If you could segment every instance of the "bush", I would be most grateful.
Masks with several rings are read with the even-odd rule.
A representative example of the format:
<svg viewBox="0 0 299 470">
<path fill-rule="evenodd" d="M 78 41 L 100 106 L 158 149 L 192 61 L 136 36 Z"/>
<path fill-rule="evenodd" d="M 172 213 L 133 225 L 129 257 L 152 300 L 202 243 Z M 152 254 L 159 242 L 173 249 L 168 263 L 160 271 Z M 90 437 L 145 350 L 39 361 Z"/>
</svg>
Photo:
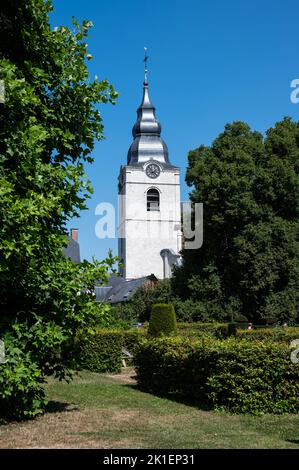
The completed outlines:
<svg viewBox="0 0 299 470">
<path fill-rule="evenodd" d="M 237 323 L 248 324 L 248 320 L 247 317 L 241 314 L 237 314 L 233 317 L 233 321 Z"/>
<path fill-rule="evenodd" d="M 172 299 L 170 287 L 170 282 L 169 278 L 164 280 L 160 280 L 155 283 L 149 283 L 138 288 L 134 294 L 130 297 L 128 301 L 113 306 L 113 311 L 116 317 L 128 321 L 138 321 L 142 322 L 149 321 L 153 305 L 157 303 L 168 303 L 172 302 Z"/>
<path fill-rule="evenodd" d="M 149 324 L 148 334 L 151 336 L 169 335 L 177 332 L 176 317 L 173 305 L 169 304 L 155 304 L 153 307 Z"/>
<path fill-rule="evenodd" d="M 118 373 L 121 371 L 122 359 L 122 348 L 126 348 L 133 356 L 137 347 L 146 333 L 142 330 L 137 329 L 131 330 L 120 330 L 116 329 L 112 330 L 102 329 L 96 329 L 96 330 L 87 334 L 79 334 L 77 340 L 76 357 L 77 369 L 84 369 L 101 373 L 105 372 Z"/>
<path fill-rule="evenodd" d="M 222 338 L 226 338 L 228 335 L 228 324 L 222 323 L 188 323 L 178 322 L 177 325 L 179 334 L 185 337 L 195 338 L 193 339 L 204 337 L 208 337 L 208 336 L 221 339 Z"/>
<path fill-rule="evenodd" d="M 181 322 L 196 322 L 209 321 L 206 310 L 203 307 L 201 303 L 192 300 L 191 298 L 187 300 L 178 300 L 174 301 L 176 314 L 177 316 L 177 320 Z"/>
<path fill-rule="evenodd" d="M 299 338 L 299 327 L 271 327 L 267 328 L 259 328 L 248 330 L 243 330 L 237 329 L 235 333 L 236 337 L 240 339 L 253 340 L 265 340 L 277 342 L 284 342 L 289 343 L 293 340 Z"/>
<path fill-rule="evenodd" d="M 43 384 L 42 373 L 28 352 L 24 352 L 18 345 L 15 339 L 6 333 L 3 339 L 5 343 L 6 362 L 0 365 L 0 403 L 1 417 L 5 419 L 15 419 L 20 420 L 26 418 L 32 418 L 43 412 L 44 405 L 46 404 L 44 391 L 42 385 Z"/>
<path fill-rule="evenodd" d="M 87 334 L 79 335 L 77 354 L 77 364 L 79 369 L 86 369 L 91 371 L 100 373 L 107 372 L 117 373 L 121 371 L 121 363 L 122 355 L 121 351 L 122 345 L 122 336 L 118 330 L 97 330 Z"/>
<path fill-rule="evenodd" d="M 177 320 L 183 322 L 189 322 L 220 321 L 224 319 L 223 312 L 216 311 L 213 302 L 208 310 L 206 304 L 192 299 L 182 300 L 172 292 L 171 279 L 165 279 L 149 285 L 140 286 L 128 301 L 117 305 L 113 306 L 113 311 L 116 317 L 128 321 L 138 320 L 142 322 L 149 321 L 153 305 L 159 303 L 173 304 L 176 314 Z"/>
<path fill-rule="evenodd" d="M 134 360 L 136 368 L 138 384 L 144 390 L 160 394 L 173 394 L 187 398 L 216 409 L 225 409 L 235 413 L 295 413 L 299 411 L 299 367 L 291 362 L 289 349 L 287 345 L 279 343 L 240 341 L 235 338 L 230 338 L 224 341 L 209 339 L 194 341 L 177 337 L 146 340 L 140 344 Z"/>
<path fill-rule="evenodd" d="M 115 325 L 111 326 L 116 328 L 121 327 L 120 324 L 122 322 L 127 324 L 131 324 L 133 321 L 137 321 L 138 316 L 136 311 L 135 310 L 134 305 L 131 304 L 129 299 L 129 301 L 123 302 L 120 303 L 115 305 L 111 304 L 110 307 L 110 313 L 114 320 L 114 323 L 119 323 L 119 325 Z"/>
<path fill-rule="evenodd" d="M 113 315 L 117 318 L 126 321 L 149 321 L 153 305 L 159 303 L 169 303 L 173 304 L 176 314 L 177 320 L 183 322 L 199 322 L 222 321 L 229 316 L 221 310 L 215 303 L 211 301 L 209 306 L 205 303 L 197 300 L 189 299 L 182 300 L 172 291 L 170 279 L 165 279 L 149 285 L 140 286 L 128 301 L 112 306 Z"/>
<path fill-rule="evenodd" d="M 122 339 L 122 343 L 123 347 L 129 351 L 133 356 L 134 354 L 136 349 L 140 343 L 146 335 L 147 331 L 144 329 L 129 329 L 131 330 L 122 331 L 121 333 Z"/>
<path fill-rule="evenodd" d="M 203 302 L 191 299 L 181 300 L 174 296 L 171 301 L 174 305 L 178 321 L 183 322 L 200 322 L 223 321 L 226 317 L 220 309 L 212 303 L 208 305 Z"/>
</svg>

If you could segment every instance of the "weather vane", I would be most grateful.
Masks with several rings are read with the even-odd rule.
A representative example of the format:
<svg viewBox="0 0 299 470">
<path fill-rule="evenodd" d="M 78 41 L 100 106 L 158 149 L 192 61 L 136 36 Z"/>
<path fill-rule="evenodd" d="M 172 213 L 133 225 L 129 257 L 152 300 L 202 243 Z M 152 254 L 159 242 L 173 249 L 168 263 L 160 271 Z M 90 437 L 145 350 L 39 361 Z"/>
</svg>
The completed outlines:
<svg viewBox="0 0 299 470">
<path fill-rule="evenodd" d="M 147 47 L 144 47 L 144 53 L 145 51 L 144 59 L 145 69 L 144 73 L 145 71 L 145 83 L 147 83 L 147 62 L 149 58 L 149 56 L 147 54 Z"/>
<path fill-rule="evenodd" d="M 147 62 L 149 58 L 149 56 L 147 54 L 147 47 L 144 47 L 145 54 L 144 58 L 145 66 L 145 70 L 147 67 Z"/>
</svg>

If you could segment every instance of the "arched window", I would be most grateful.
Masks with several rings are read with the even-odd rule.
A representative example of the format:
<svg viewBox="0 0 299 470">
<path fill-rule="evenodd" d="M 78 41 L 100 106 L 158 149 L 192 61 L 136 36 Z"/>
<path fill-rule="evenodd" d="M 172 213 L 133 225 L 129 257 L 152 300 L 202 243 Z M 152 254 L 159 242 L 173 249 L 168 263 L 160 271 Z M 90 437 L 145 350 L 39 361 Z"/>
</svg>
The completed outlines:
<svg viewBox="0 0 299 470">
<path fill-rule="evenodd" d="M 160 197 L 159 192 L 157 189 L 153 188 L 147 191 L 147 211 L 159 211 L 160 201 Z"/>
</svg>

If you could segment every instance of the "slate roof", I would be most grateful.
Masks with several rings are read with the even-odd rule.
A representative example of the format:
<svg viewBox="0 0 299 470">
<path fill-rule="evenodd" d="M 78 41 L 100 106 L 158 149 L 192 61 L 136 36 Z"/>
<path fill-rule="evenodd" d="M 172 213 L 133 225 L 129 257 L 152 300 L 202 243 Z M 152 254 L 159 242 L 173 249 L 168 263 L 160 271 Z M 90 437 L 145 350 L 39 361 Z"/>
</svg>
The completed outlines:
<svg viewBox="0 0 299 470">
<path fill-rule="evenodd" d="M 98 302 L 105 301 L 110 303 L 115 304 L 127 301 L 136 291 L 140 287 L 149 282 L 156 282 L 157 278 L 152 274 L 151 275 L 131 280 L 126 280 L 119 276 L 111 275 L 108 283 L 104 286 L 95 286 L 96 301 Z"/>
<path fill-rule="evenodd" d="M 149 88 L 147 76 L 147 70 L 145 70 L 145 74 L 143 86 L 143 96 L 142 101 L 137 111 L 137 120 L 133 127 L 132 132 L 134 140 L 129 149 L 127 159 L 127 165 L 131 166 L 137 163 L 144 163 L 150 160 L 155 160 L 166 165 L 170 165 L 167 145 L 161 137 L 161 126 L 156 117 L 155 108 L 151 102 L 149 96 Z"/>
</svg>

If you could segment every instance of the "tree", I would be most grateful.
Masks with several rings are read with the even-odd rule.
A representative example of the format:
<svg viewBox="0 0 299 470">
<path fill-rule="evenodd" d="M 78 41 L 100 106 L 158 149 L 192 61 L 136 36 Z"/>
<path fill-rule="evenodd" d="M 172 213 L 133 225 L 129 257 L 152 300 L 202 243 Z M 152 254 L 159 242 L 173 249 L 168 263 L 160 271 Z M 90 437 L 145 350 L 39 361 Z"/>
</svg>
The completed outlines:
<svg viewBox="0 0 299 470">
<path fill-rule="evenodd" d="M 63 249 L 67 243 L 66 223 L 83 209 L 92 189 L 85 175 L 84 165 L 93 161 L 91 154 L 95 139 L 103 138 L 103 124 L 97 103 L 114 103 L 117 94 L 106 80 L 90 79 L 86 62 L 93 57 L 88 53 L 86 39 L 92 22 L 84 20 L 81 26 L 73 18 L 73 29 L 62 27 L 51 29 L 48 18 L 53 5 L 50 0 L 2 0 L 0 12 L 0 79 L 5 83 L 5 101 L 0 107 L 0 282 L 1 294 L 0 298 L 1 322 L 7 347 L 6 379 L 0 382 L 0 405 L 8 410 L 7 399 L 12 405 L 12 397 L 18 395 L 12 386 L 9 392 L 8 378 L 19 373 L 14 364 L 30 364 L 27 369 L 35 371 L 36 383 L 42 381 L 45 374 L 54 373 L 63 378 L 72 364 L 69 352 L 78 328 L 88 328 L 101 312 L 93 301 L 93 288 L 95 279 L 107 280 L 108 268 L 115 262 L 110 254 L 105 261 L 84 262 L 77 266 L 63 256 Z M 24 390 L 24 401 L 20 397 L 18 416 L 33 415 L 40 410 L 40 393 L 27 404 Z"/>
<path fill-rule="evenodd" d="M 252 131 L 249 126 L 241 122 L 236 122 L 226 125 L 223 133 L 219 135 L 210 147 L 201 146 L 197 149 L 189 153 L 186 180 L 188 185 L 193 187 L 190 196 L 191 202 L 204 202 L 204 245 L 198 250 L 183 250 L 183 268 L 177 269 L 172 284 L 174 291 L 183 298 L 190 298 L 202 304 L 211 318 L 233 319 L 235 315 L 239 313 L 256 322 L 272 317 L 277 321 L 298 321 L 298 214 L 299 124 L 286 118 L 267 131 L 265 139 L 260 133 Z"/>
<path fill-rule="evenodd" d="M 160 280 L 154 283 L 149 283 L 139 287 L 127 302 L 120 303 L 113 308 L 115 316 L 123 320 L 138 321 L 144 322 L 149 320 L 152 310 L 153 304 L 158 303 L 170 303 L 173 299 L 170 283 L 168 279 Z"/>
<path fill-rule="evenodd" d="M 209 316 L 208 316 L 205 308 L 203 308 L 201 304 L 191 299 L 181 300 L 178 295 L 176 295 L 172 288 L 170 279 L 165 279 L 163 280 L 159 280 L 155 283 L 139 287 L 129 300 L 114 306 L 112 309 L 114 320 L 116 319 L 124 321 L 137 321 L 144 322 L 149 321 L 154 303 L 155 304 L 166 303 L 173 304 L 176 314 L 177 320 L 181 322 L 200 322 L 209 321 Z"/>
</svg>

